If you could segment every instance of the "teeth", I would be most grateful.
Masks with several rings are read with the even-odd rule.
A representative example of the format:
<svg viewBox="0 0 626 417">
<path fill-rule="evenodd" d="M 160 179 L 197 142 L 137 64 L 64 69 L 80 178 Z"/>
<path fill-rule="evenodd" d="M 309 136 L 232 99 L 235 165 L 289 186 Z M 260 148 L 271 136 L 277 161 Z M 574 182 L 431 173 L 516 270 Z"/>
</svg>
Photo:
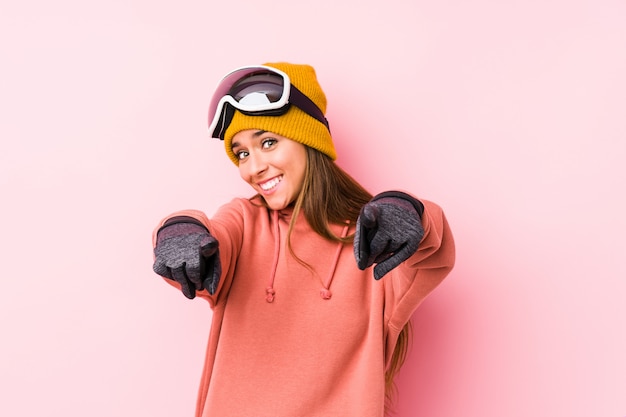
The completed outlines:
<svg viewBox="0 0 626 417">
<path fill-rule="evenodd" d="M 275 187 L 277 184 L 281 182 L 282 178 L 282 176 L 273 179 L 260 185 L 260 186 L 264 191 L 268 191 Z"/>
</svg>

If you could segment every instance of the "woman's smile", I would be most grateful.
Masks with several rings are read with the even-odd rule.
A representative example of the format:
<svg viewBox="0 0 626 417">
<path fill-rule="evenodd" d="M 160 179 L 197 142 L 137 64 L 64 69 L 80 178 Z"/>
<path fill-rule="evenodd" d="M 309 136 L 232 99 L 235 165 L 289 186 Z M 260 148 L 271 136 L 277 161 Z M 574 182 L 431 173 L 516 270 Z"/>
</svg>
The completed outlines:
<svg viewBox="0 0 626 417">
<path fill-rule="evenodd" d="M 283 175 L 282 175 L 275 177 L 267 181 L 258 183 L 259 187 L 266 193 L 272 192 L 279 184 L 282 181 Z"/>
</svg>

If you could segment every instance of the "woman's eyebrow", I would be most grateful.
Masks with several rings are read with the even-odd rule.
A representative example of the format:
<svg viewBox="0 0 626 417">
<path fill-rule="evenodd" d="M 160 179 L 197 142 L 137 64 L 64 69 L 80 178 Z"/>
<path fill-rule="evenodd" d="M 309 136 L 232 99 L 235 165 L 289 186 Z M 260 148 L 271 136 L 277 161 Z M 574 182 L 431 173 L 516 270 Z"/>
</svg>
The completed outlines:
<svg viewBox="0 0 626 417">
<path fill-rule="evenodd" d="M 269 132 L 265 130 L 259 130 L 254 133 L 253 134 L 254 137 L 257 137 L 263 135 L 263 134 Z M 239 142 L 232 142 L 231 145 L 231 150 L 237 147 L 237 146 L 241 146 Z"/>
</svg>

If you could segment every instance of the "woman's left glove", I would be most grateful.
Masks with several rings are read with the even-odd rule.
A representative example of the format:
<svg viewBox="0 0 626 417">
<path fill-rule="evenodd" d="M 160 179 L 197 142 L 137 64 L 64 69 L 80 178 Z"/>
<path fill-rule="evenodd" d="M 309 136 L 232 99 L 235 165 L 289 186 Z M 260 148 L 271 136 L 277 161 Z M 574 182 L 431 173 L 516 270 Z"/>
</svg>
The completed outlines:
<svg viewBox="0 0 626 417">
<path fill-rule="evenodd" d="M 359 269 L 363 270 L 375 263 L 374 272 L 374 278 L 378 280 L 406 260 L 416 252 L 424 234 L 421 219 L 425 207 L 420 201 L 405 193 L 396 191 L 389 191 L 377 195 L 369 202 L 363 206 L 357 221 L 354 243 L 354 251 Z"/>
</svg>

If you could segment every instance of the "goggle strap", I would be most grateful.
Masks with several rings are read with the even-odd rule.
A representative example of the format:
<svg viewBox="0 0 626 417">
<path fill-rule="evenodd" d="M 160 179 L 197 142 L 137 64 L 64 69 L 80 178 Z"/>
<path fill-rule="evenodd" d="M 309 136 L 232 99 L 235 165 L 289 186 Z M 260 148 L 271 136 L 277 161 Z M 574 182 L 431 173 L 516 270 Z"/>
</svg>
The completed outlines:
<svg viewBox="0 0 626 417">
<path fill-rule="evenodd" d="M 291 89 L 289 98 L 289 102 L 299 108 L 310 116 L 314 118 L 323 124 L 330 132 L 329 124 L 327 120 L 319 107 L 308 97 L 299 90 L 291 83 Z"/>
<path fill-rule="evenodd" d="M 234 116 L 235 112 L 235 108 L 228 103 L 224 103 L 224 106 L 220 115 L 221 121 L 217 127 L 216 126 L 216 131 L 219 127 L 219 134 L 216 136 L 220 138 L 218 139 L 224 140 L 224 135 Z"/>
</svg>

